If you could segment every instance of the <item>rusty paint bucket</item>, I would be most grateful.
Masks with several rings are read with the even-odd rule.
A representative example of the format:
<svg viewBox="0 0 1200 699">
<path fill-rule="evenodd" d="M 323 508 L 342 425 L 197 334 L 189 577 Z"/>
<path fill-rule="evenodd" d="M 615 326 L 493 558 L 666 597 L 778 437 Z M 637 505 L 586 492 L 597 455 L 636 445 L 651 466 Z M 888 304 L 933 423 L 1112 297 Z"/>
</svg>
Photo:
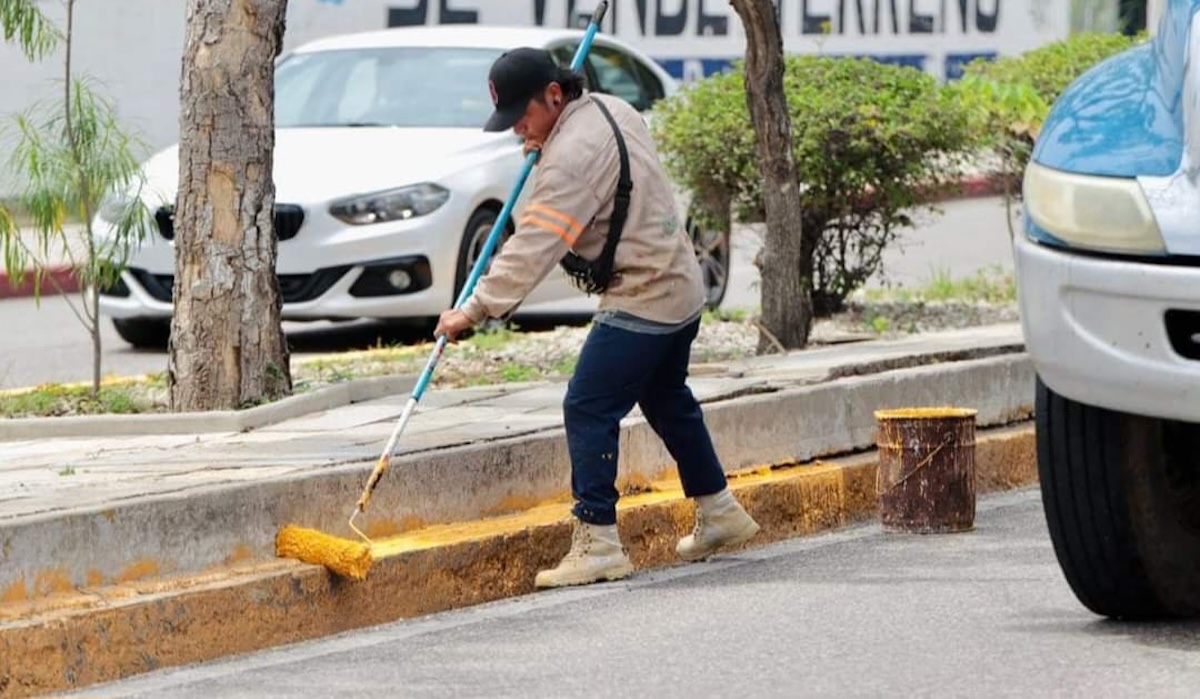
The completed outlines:
<svg viewBox="0 0 1200 699">
<path fill-rule="evenodd" d="M 975 434 L 977 411 L 963 408 L 941 407 L 882 410 L 874 412 L 878 427 L 876 439 L 879 457 L 877 480 L 881 522 L 886 531 L 922 534 L 962 532 L 973 530 L 976 509 Z"/>
</svg>

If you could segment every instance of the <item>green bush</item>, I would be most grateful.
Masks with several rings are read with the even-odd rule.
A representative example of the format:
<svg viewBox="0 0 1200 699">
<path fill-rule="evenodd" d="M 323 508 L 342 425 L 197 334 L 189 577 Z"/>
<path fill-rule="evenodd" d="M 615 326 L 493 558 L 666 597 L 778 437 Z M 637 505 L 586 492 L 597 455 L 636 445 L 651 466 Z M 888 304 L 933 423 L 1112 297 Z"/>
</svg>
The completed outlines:
<svg viewBox="0 0 1200 699">
<path fill-rule="evenodd" d="M 931 76 L 918 70 L 863 59 L 792 55 L 786 58 L 785 86 L 793 127 L 793 148 L 802 200 L 802 233 L 812 244 L 813 256 L 798 273 L 812 281 L 814 313 L 819 317 L 842 310 L 845 298 L 881 268 L 883 251 L 910 222 L 912 209 L 928 203 L 934 194 L 958 181 L 958 168 L 972 142 L 967 117 Z M 721 223 L 728 222 L 731 209 L 743 220 L 761 220 L 763 213 L 755 140 L 744 92 L 741 62 L 729 72 L 707 78 L 658 103 L 653 123 L 665 163 L 675 179 L 692 192 L 701 210 Z"/>
<path fill-rule="evenodd" d="M 1039 96 L 1048 103 L 1053 103 L 1070 84 L 1086 71 L 1106 59 L 1145 41 L 1147 37 L 1143 34 L 1136 37 L 1117 34 L 1082 33 L 1026 52 L 1018 56 L 1001 58 L 993 61 L 978 60 L 967 66 L 965 73 L 982 77 L 1001 83 L 1015 84 L 1024 83 L 1034 88 Z"/>
<path fill-rule="evenodd" d="M 742 195 L 747 183 L 758 177 L 755 136 L 751 127 L 740 74 L 720 73 L 697 82 L 655 105 L 652 124 L 664 162 L 678 183 L 692 193 L 697 215 L 708 225 L 727 232 L 731 203 Z"/>
<path fill-rule="evenodd" d="M 964 78 L 948 88 L 969 116 L 980 148 L 993 151 L 1000 159 L 1001 175 L 1007 179 L 1010 193 L 1016 195 L 1020 190 L 1019 183 L 1045 119 L 1055 100 L 1082 74 L 1102 61 L 1137 45 L 1145 40 L 1145 35 L 1131 37 L 1119 34 L 1102 34 L 1084 33 L 1015 56 L 989 61 L 978 60 L 966 67 Z"/>
</svg>

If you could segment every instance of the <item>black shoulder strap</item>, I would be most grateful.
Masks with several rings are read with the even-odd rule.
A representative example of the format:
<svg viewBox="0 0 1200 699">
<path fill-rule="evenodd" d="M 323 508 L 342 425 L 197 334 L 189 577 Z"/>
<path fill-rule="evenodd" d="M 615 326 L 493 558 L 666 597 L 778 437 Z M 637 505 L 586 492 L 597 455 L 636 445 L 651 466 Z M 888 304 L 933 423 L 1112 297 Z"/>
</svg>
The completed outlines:
<svg viewBox="0 0 1200 699">
<path fill-rule="evenodd" d="M 570 250 L 559 264 L 569 275 L 573 277 L 581 288 L 589 293 L 599 293 L 604 291 L 611 280 L 616 248 L 626 223 L 632 188 L 632 182 L 627 148 L 625 140 L 615 120 L 606 106 L 593 95 L 589 100 L 598 107 L 612 129 L 617 143 L 619 159 L 619 173 L 609 231 L 601 255 L 594 261 L 588 261 Z"/>
<path fill-rule="evenodd" d="M 619 154 L 619 171 L 614 204 L 614 208 L 610 224 L 610 230 L 603 253 L 601 258 L 609 260 L 607 267 L 611 270 L 611 261 L 615 254 L 615 249 L 623 230 L 627 217 L 632 185 L 627 147 L 623 135 L 607 107 L 598 99 L 593 96 L 592 100 L 600 110 L 614 132 Z"/>
</svg>

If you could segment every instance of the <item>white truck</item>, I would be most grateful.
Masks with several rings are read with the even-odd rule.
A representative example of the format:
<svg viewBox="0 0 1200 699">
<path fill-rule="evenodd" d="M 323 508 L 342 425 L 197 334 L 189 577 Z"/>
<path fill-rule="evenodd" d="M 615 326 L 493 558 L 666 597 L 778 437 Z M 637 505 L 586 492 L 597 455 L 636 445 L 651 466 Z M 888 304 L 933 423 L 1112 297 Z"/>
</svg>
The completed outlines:
<svg viewBox="0 0 1200 699">
<path fill-rule="evenodd" d="M 1200 616 L 1200 312 L 1200 57 L 1200 0 L 1170 0 L 1161 6 L 1154 39 L 1103 61 L 1078 78 L 1057 100 L 1040 134 L 1024 183 L 1025 231 L 1015 239 L 1017 286 L 1026 345 L 1037 370 L 1037 435 L 1040 478 L 1049 532 L 1063 573 L 1080 602 L 1094 613 L 1120 619 L 1152 619 Z"/>
</svg>

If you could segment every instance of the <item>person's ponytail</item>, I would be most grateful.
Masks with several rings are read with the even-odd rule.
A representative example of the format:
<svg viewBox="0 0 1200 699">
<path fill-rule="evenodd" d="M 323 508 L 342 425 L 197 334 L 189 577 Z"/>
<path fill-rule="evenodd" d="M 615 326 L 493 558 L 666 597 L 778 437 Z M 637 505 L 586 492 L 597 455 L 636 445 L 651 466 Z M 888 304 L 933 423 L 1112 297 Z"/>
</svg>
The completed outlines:
<svg viewBox="0 0 1200 699">
<path fill-rule="evenodd" d="M 559 83 L 564 94 L 565 99 L 568 103 L 581 97 L 586 87 L 586 80 L 583 74 L 572 71 L 568 68 L 560 67 L 555 82 Z"/>
</svg>

